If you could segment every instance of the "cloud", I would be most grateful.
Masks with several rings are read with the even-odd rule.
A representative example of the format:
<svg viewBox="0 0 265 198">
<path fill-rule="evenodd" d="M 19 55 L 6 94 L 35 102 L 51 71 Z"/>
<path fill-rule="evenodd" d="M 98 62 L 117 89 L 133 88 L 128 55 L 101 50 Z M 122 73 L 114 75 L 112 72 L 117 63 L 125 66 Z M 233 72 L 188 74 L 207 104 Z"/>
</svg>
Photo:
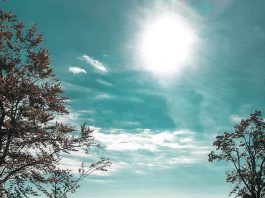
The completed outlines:
<svg viewBox="0 0 265 198">
<path fill-rule="evenodd" d="M 188 164 L 196 162 L 198 159 L 185 157 L 183 156 L 179 157 L 172 158 L 169 160 L 168 161 L 169 164 Z"/>
<path fill-rule="evenodd" d="M 105 86 L 109 86 L 107 87 L 114 86 L 109 82 L 105 81 L 101 79 L 97 79 L 97 82 Z"/>
<path fill-rule="evenodd" d="M 236 115 L 232 115 L 231 114 L 230 119 L 233 123 L 237 123 L 241 121 L 243 118 L 242 116 Z"/>
<path fill-rule="evenodd" d="M 108 94 L 102 93 L 104 94 L 99 94 L 96 96 L 95 97 L 96 100 L 104 100 L 113 98 L 114 97 Z"/>
<path fill-rule="evenodd" d="M 55 117 L 51 122 L 51 123 L 55 123 L 56 122 L 65 124 L 76 125 L 79 117 L 80 117 L 80 114 L 78 112 L 72 111 L 70 108 L 69 113 L 70 114 L 60 115 L 56 115 Z"/>
<path fill-rule="evenodd" d="M 72 171 L 74 173 L 78 173 L 80 168 L 81 168 L 82 163 L 83 162 L 77 159 L 74 159 L 63 157 L 60 162 L 59 167 L 59 168 L 67 170 L 67 169 Z"/>
<path fill-rule="evenodd" d="M 111 166 L 106 169 L 109 171 L 96 171 L 91 174 L 91 175 L 102 176 L 109 176 L 113 173 L 119 170 L 124 169 L 129 166 L 129 164 L 125 162 L 112 162 Z"/>
<path fill-rule="evenodd" d="M 92 114 L 94 114 L 97 112 L 93 109 L 88 109 L 74 110 L 70 108 L 68 108 L 69 114 L 61 115 L 56 115 L 55 118 L 51 121 L 49 122 L 53 123 L 58 122 L 58 123 L 69 124 L 76 127 L 76 131 L 77 130 L 81 129 L 79 128 L 80 124 L 82 124 L 87 121 L 91 122 L 95 121 L 91 118 L 90 118 Z"/>
<path fill-rule="evenodd" d="M 140 127 L 140 122 L 134 121 L 130 121 L 116 120 L 117 121 L 113 121 L 114 126 L 115 125 L 118 125 L 118 123 L 121 127 L 122 126 L 128 127 L 128 126 L 132 127 L 136 127 L 136 129 L 139 125 Z"/>
<path fill-rule="evenodd" d="M 73 84 L 75 83 L 70 83 L 65 81 L 61 81 L 61 84 L 63 88 L 63 90 L 72 91 L 77 91 L 83 93 L 92 94 L 96 93 L 95 92 L 91 87 L 83 85 Z"/>
<path fill-rule="evenodd" d="M 104 73 L 107 73 L 108 72 L 106 66 L 104 64 L 97 60 L 87 55 L 81 55 L 83 56 L 79 57 L 79 59 L 89 64 L 98 70 Z"/>
<path fill-rule="evenodd" d="M 79 173 L 79 169 L 82 167 L 82 163 L 84 165 L 84 169 L 91 175 L 102 176 L 107 176 L 111 175 L 111 173 L 123 168 L 127 165 L 127 164 L 123 162 L 116 163 L 113 165 L 104 167 L 109 171 L 103 171 L 89 168 L 92 163 L 94 162 L 94 163 L 98 160 L 94 160 L 93 162 L 88 162 L 86 160 L 82 160 L 82 162 L 80 159 L 72 158 L 73 156 L 75 157 L 79 156 L 69 154 L 69 157 L 62 157 L 58 166 L 59 166 L 60 169 L 69 170 L 73 171 L 72 172 L 72 173 L 77 174 Z"/>
<path fill-rule="evenodd" d="M 112 176 L 119 173 L 133 170 L 134 174 L 146 174 L 151 171 L 154 171 L 158 169 L 167 169 L 186 164 L 202 163 L 207 159 L 207 155 L 209 152 L 209 147 L 205 146 L 205 142 L 196 140 L 195 132 L 188 130 L 164 131 L 155 131 L 148 129 L 135 129 L 135 131 L 126 131 L 122 129 L 118 129 L 114 128 L 110 129 L 102 129 L 91 126 L 94 130 L 93 135 L 96 141 L 102 145 L 104 149 L 100 152 L 100 156 L 102 153 L 109 158 L 112 163 L 107 172 L 101 171 L 93 172 L 91 175 L 103 177 Z M 93 152 L 87 155 L 84 151 L 80 150 L 79 152 L 73 152 L 68 155 L 63 156 L 60 166 L 63 168 L 71 169 L 75 173 L 77 173 L 81 163 L 83 160 L 87 166 L 88 165 L 97 160 L 98 152 L 90 151 Z"/>
<path fill-rule="evenodd" d="M 143 174 L 149 171 L 148 168 L 165 169 L 175 167 L 178 165 L 184 164 L 199 163 L 206 159 L 209 152 L 209 147 L 205 146 L 205 142 L 196 140 L 195 137 L 195 132 L 188 130 L 164 131 L 153 131 L 149 129 L 137 129 L 134 131 L 126 131 L 122 129 L 107 129 L 94 128 L 94 137 L 104 148 L 113 162 L 123 162 L 127 165 L 116 170 L 126 169 L 141 170 L 143 171 L 141 173 L 135 172 L 137 174 Z"/>
<path fill-rule="evenodd" d="M 69 72 L 70 72 L 74 74 L 78 74 L 82 73 L 86 74 L 87 73 L 86 70 L 79 67 L 69 67 Z"/>
<path fill-rule="evenodd" d="M 105 145 L 107 150 L 120 151 L 130 151 L 143 150 L 147 150 L 151 152 L 156 152 L 162 149 L 177 149 L 194 148 L 195 146 L 192 137 L 186 137 L 191 135 L 191 131 L 172 131 L 174 132 L 166 131 L 158 133 L 155 133 L 145 128 L 142 133 L 137 133 L 135 134 L 123 132 L 116 132 L 108 134 L 102 133 L 98 130 L 95 130 L 95 136 L 97 140 L 101 142 Z"/>
</svg>

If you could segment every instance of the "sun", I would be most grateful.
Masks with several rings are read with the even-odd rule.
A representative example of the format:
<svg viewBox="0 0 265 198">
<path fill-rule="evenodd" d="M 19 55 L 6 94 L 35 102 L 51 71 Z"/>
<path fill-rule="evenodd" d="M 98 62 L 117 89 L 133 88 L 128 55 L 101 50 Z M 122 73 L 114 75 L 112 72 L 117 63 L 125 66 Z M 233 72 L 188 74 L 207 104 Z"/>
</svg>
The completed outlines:
<svg viewBox="0 0 265 198">
<path fill-rule="evenodd" d="M 196 36 L 193 29 L 188 25 L 182 17 L 174 14 L 164 14 L 164 15 L 156 17 L 155 20 L 146 24 L 144 30 L 141 35 L 140 39 L 139 50 L 140 58 L 143 64 L 144 69 L 160 75 L 170 75 L 175 74 L 181 70 L 183 66 L 187 63 L 191 56 L 194 45 L 196 40 Z"/>
</svg>

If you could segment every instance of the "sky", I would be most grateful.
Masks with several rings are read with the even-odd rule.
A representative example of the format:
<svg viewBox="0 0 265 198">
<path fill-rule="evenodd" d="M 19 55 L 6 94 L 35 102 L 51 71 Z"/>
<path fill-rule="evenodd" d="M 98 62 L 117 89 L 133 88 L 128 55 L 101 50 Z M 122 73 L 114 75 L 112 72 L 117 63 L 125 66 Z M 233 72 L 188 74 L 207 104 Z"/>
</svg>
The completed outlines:
<svg viewBox="0 0 265 198">
<path fill-rule="evenodd" d="M 227 198 L 232 186 L 226 183 L 224 172 L 230 167 L 224 163 L 209 163 L 207 155 L 213 149 L 212 144 L 215 136 L 231 130 L 235 124 L 255 110 L 265 111 L 264 101 L 265 97 L 265 22 L 264 1 L 234 0 L 84 0 L 10 0 L 5 3 L 1 2 L 1 7 L 11 10 L 27 25 L 36 23 L 39 31 L 44 34 L 43 47 L 48 48 L 51 59 L 51 65 L 62 84 L 65 93 L 69 98 L 69 115 L 57 119 L 77 126 L 85 122 L 93 128 L 96 139 L 103 145 L 104 149 L 86 156 L 82 152 L 63 158 L 63 164 L 74 169 L 80 165 L 83 160 L 88 163 L 99 156 L 109 157 L 113 164 L 106 173 L 95 173 L 81 183 L 81 188 L 70 197 L 119 198 Z"/>
</svg>

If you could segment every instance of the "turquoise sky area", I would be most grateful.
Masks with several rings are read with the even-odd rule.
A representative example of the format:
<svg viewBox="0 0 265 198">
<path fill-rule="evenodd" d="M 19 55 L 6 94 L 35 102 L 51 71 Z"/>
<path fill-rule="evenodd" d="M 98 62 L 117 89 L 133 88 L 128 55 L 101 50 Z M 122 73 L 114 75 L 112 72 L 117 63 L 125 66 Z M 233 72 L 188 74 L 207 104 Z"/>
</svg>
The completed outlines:
<svg viewBox="0 0 265 198">
<path fill-rule="evenodd" d="M 69 116 L 57 119 L 77 126 L 85 122 L 95 129 L 94 135 L 104 147 L 104 151 L 94 151 L 87 157 L 81 152 L 63 159 L 63 166 L 75 169 L 84 161 L 88 163 L 98 155 L 110 157 L 113 164 L 106 173 L 95 173 L 81 183 L 81 187 L 71 198 L 227 198 L 232 186 L 226 183 L 224 172 L 228 169 L 228 165 L 224 163 L 209 164 L 207 157 L 215 136 L 231 129 L 238 122 L 256 109 L 265 111 L 265 11 L 264 13 L 265 1 L 258 0 L 108 0 L 10 0 L 0 3 L 2 8 L 12 10 L 27 26 L 35 22 L 39 30 L 46 37 L 42 47 L 48 48 L 51 59 L 51 65 L 61 82 L 66 95 L 70 98 L 68 107 L 70 111 Z"/>
</svg>

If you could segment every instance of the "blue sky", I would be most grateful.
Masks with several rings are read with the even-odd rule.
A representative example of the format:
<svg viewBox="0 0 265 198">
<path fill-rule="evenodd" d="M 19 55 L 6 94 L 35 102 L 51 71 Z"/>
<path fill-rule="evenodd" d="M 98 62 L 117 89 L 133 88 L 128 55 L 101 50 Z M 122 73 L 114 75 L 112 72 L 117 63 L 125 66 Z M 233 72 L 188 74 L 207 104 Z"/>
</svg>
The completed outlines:
<svg viewBox="0 0 265 198">
<path fill-rule="evenodd" d="M 163 198 L 223 198 L 228 197 L 231 186 L 225 183 L 224 171 L 229 167 L 224 164 L 208 164 L 207 155 L 211 149 L 211 143 L 216 135 L 232 128 L 235 123 L 257 109 L 264 111 L 265 85 L 265 22 L 264 1 L 232 0 L 112 0 L 11 0 L 2 4 L 4 8 L 14 11 L 25 24 L 36 23 L 40 32 L 46 37 L 43 46 L 48 48 L 55 73 L 62 83 L 65 93 L 70 99 L 69 105 L 70 115 L 60 119 L 76 125 L 86 122 L 95 128 L 95 136 L 106 149 L 98 154 L 105 155 L 112 159 L 113 164 L 108 173 L 92 175 L 81 184 L 81 188 L 71 197 L 118 198 Z M 90 161 L 82 153 L 64 160 L 65 165 L 74 167 L 84 161 Z M 173 36 L 167 33 L 177 31 Z M 93 152 L 89 157 L 96 158 Z M 168 22 L 169 26 L 164 26 Z"/>
</svg>

